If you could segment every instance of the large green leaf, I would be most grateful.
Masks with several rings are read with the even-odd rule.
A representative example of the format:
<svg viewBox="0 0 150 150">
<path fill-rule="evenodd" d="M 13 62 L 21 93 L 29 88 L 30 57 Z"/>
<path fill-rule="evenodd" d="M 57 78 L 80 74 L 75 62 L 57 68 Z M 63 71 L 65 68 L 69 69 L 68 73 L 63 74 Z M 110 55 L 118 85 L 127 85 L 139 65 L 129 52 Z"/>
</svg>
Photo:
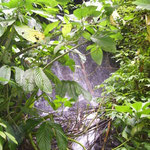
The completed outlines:
<svg viewBox="0 0 150 150">
<path fill-rule="evenodd" d="M 51 148 L 51 142 L 53 135 L 52 129 L 50 125 L 46 122 L 45 122 L 41 124 L 37 132 L 36 137 L 38 145 L 40 149 L 41 150 L 50 150 Z"/>
<path fill-rule="evenodd" d="M 34 70 L 34 74 L 35 82 L 39 89 L 45 92 L 46 93 L 47 93 L 51 94 L 52 90 L 52 86 L 50 81 L 43 71 L 42 68 L 38 68 L 40 67 L 37 68 Z"/>
<path fill-rule="evenodd" d="M 44 34 L 39 31 L 33 29 L 28 27 L 29 26 L 23 25 L 19 26 L 14 26 L 16 31 L 17 31 L 17 33 L 25 39 L 32 42 L 36 42 L 40 43 L 43 42 L 43 41 L 45 38 Z"/>
<path fill-rule="evenodd" d="M 97 47 L 92 48 L 91 51 L 91 56 L 94 61 L 99 65 L 101 65 L 103 58 L 103 53 L 101 49 L 102 48 L 100 48 L 96 46 Z"/>
<path fill-rule="evenodd" d="M 51 126 L 55 131 L 56 135 L 56 139 L 59 150 L 66 150 L 67 149 L 68 141 L 66 136 L 63 130 L 60 125 L 55 123 L 49 122 L 49 123 Z"/>
<path fill-rule="evenodd" d="M 150 0 L 137 0 L 134 2 L 132 3 L 135 4 L 139 6 L 140 8 L 150 10 Z"/>
<path fill-rule="evenodd" d="M 66 81 L 62 80 L 61 83 L 59 83 L 56 87 L 56 95 L 58 95 L 62 97 L 63 97 L 67 94 L 69 94 L 67 95 L 75 100 L 77 100 L 80 94 L 81 96 L 81 93 L 86 100 L 91 100 L 91 94 L 79 85 L 77 82 L 73 81 Z"/>
<path fill-rule="evenodd" d="M 0 70 L 0 76 L 2 79 L 6 79 L 6 81 L 0 81 L 0 83 L 4 85 L 7 84 L 10 79 L 11 73 L 11 68 L 5 65 L 1 67 Z"/>
<path fill-rule="evenodd" d="M 115 53 L 116 51 L 116 45 L 113 39 L 107 36 L 99 35 L 95 35 L 97 36 L 93 36 L 92 35 L 91 40 L 101 47 L 102 49 L 103 50 L 107 52 Z"/>
<path fill-rule="evenodd" d="M 15 68 L 15 79 L 17 83 L 21 86 L 23 86 L 23 82 L 24 74 L 24 70 L 21 69 L 17 67 L 13 67 Z"/>
<path fill-rule="evenodd" d="M 35 86 L 34 74 L 34 70 L 33 69 L 29 69 L 24 72 L 22 86 L 25 91 L 30 92 L 34 90 Z"/>
</svg>

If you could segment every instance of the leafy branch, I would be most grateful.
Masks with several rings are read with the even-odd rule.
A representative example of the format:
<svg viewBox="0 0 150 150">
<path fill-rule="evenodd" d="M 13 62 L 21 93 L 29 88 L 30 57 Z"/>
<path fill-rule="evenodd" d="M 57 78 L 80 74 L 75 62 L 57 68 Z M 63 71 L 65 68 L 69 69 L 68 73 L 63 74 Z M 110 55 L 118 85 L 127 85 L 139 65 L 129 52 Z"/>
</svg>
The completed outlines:
<svg viewBox="0 0 150 150">
<path fill-rule="evenodd" d="M 57 57 L 47 64 L 43 69 L 43 70 L 47 68 L 51 65 L 56 61 L 58 60 L 70 52 L 79 47 L 82 45 L 83 45 L 89 41 L 85 41 L 81 43 L 72 48 L 63 54 Z"/>
</svg>

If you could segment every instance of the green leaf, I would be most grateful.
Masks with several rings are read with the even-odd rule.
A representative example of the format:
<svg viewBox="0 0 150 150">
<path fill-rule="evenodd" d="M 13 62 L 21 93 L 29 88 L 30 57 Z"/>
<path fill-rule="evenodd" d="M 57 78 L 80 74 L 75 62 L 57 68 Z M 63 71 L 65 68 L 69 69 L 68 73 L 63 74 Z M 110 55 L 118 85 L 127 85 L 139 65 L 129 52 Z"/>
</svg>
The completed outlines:
<svg viewBox="0 0 150 150">
<path fill-rule="evenodd" d="M 0 127 L 1 126 L 5 128 L 7 128 L 7 127 L 4 123 L 0 123 Z"/>
<path fill-rule="evenodd" d="M 103 50 L 107 52 L 115 53 L 116 51 L 116 45 L 112 38 L 111 38 L 107 36 L 99 35 L 100 36 L 95 36 L 91 37 L 91 40 L 101 47 L 102 49 Z"/>
<path fill-rule="evenodd" d="M 5 79 L 8 81 L 0 81 L 0 83 L 4 85 L 8 83 L 10 79 L 11 73 L 11 68 L 5 65 L 1 67 L 0 70 L 0 77 L 1 79 Z"/>
<path fill-rule="evenodd" d="M 82 94 L 85 99 L 90 101 L 92 98 L 91 94 L 89 92 L 82 88 L 81 91 Z"/>
<path fill-rule="evenodd" d="M 131 112 L 131 110 L 129 106 L 115 106 L 116 111 L 121 112 Z"/>
<path fill-rule="evenodd" d="M 39 118 L 35 119 L 28 119 L 25 123 L 21 124 L 21 128 L 25 131 L 24 132 L 28 134 L 29 133 L 33 131 L 36 126 L 40 124 L 43 120 L 42 118 Z"/>
<path fill-rule="evenodd" d="M 85 6 L 85 8 L 80 8 L 76 9 L 73 13 L 78 19 L 82 19 L 82 18 L 87 16 L 88 12 L 88 10 Z"/>
<path fill-rule="evenodd" d="M 10 19 L 6 20 L 0 20 L 0 24 L 3 28 L 3 30 L 7 28 L 6 27 L 11 25 L 17 20 L 15 19 Z"/>
<path fill-rule="evenodd" d="M 14 26 L 16 31 L 17 31 L 17 33 L 25 39 L 29 41 L 35 43 L 33 42 L 38 42 L 39 43 L 43 42 L 45 38 L 44 34 L 39 31 L 33 29 L 28 27 L 29 26 L 23 25 L 19 26 Z"/>
<path fill-rule="evenodd" d="M 34 74 L 35 82 L 39 89 L 45 92 L 46 93 L 47 93 L 51 94 L 52 90 L 52 86 L 49 79 L 48 78 L 43 71 L 42 68 L 37 68 L 34 70 Z"/>
<path fill-rule="evenodd" d="M 66 136 L 65 135 L 63 130 L 59 124 L 49 122 L 51 126 L 55 129 L 56 137 L 56 139 L 59 150 L 66 150 L 68 145 L 68 141 Z"/>
<path fill-rule="evenodd" d="M 0 25 L 0 37 L 4 34 L 6 27 L 2 27 L 2 25 Z"/>
<path fill-rule="evenodd" d="M 57 27 L 60 22 L 61 21 L 57 21 L 52 23 L 51 23 L 48 25 L 47 26 L 44 31 L 45 36 L 46 35 L 55 28 Z"/>
<path fill-rule="evenodd" d="M 21 86 L 23 86 L 23 82 L 24 74 L 24 70 L 21 69 L 17 67 L 13 67 L 15 68 L 15 81 Z"/>
<path fill-rule="evenodd" d="M 99 65 L 101 65 L 103 58 L 103 53 L 101 49 L 102 48 L 100 48 L 96 46 L 97 47 L 92 48 L 91 51 L 91 56 L 94 61 Z"/>
<path fill-rule="evenodd" d="M 4 142 L 3 138 L 0 137 L 0 150 L 3 150 L 3 146 Z"/>
<path fill-rule="evenodd" d="M 139 123 L 141 124 L 138 124 L 132 128 L 131 133 L 132 136 L 134 136 L 134 135 L 142 130 L 144 126 L 144 123 Z"/>
<path fill-rule="evenodd" d="M 6 138 L 6 134 L 4 132 L 0 131 L 0 136 L 4 138 L 5 140 Z"/>
<path fill-rule="evenodd" d="M 15 138 L 15 137 L 8 133 L 9 132 L 4 132 L 8 138 L 16 144 L 18 144 L 18 143 Z"/>
<path fill-rule="evenodd" d="M 10 0 L 10 1 L 6 3 L 3 3 L 1 4 L 10 8 L 15 8 L 23 5 L 24 3 L 24 1 L 20 0 Z"/>
<path fill-rule="evenodd" d="M 22 88 L 23 86 L 24 91 L 29 92 L 33 91 L 35 87 L 34 73 L 34 69 L 29 69 L 25 71 L 23 77 Z"/>
<path fill-rule="evenodd" d="M 62 33 L 65 38 L 69 32 L 70 33 L 72 28 L 72 24 L 65 24 L 64 26 L 63 24 Z"/>
<path fill-rule="evenodd" d="M 131 107 L 138 112 L 139 111 L 142 109 L 142 102 L 137 102 L 133 104 L 132 103 Z"/>
<path fill-rule="evenodd" d="M 123 138 L 128 139 L 127 128 L 126 126 L 122 133 L 122 137 L 125 137 Z"/>
<path fill-rule="evenodd" d="M 77 100 L 78 96 L 82 94 L 86 100 L 91 100 L 91 98 L 92 98 L 90 93 L 80 86 L 77 82 L 73 81 L 66 81 L 62 80 L 62 82 L 56 86 L 56 94 L 62 97 L 63 97 L 67 94 L 66 93 L 72 98 L 75 100 Z"/>
<path fill-rule="evenodd" d="M 57 2 L 63 5 L 67 4 L 67 3 L 71 1 L 69 0 L 56 0 Z"/>
<path fill-rule="evenodd" d="M 91 34 L 88 32 L 84 31 L 82 34 L 82 35 L 85 39 L 90 40 L 91 38 Z"/>
<path fill-rule="evenodd" d="M 41 124 L 37 132 L 36 137 L 38 145 L 40 150 L 50 150 L 51 148 L 51 142 L 53 135 L 51 126 L 46 122 L 45 122 Z"/>
<path fill-rule="evenodd" d="M 150 1 L 148 0 L 137 0 L 134 2 L 132 3 L 138 5 L 141 9 L 145 9 L 150 10 Z"/>
</svg>

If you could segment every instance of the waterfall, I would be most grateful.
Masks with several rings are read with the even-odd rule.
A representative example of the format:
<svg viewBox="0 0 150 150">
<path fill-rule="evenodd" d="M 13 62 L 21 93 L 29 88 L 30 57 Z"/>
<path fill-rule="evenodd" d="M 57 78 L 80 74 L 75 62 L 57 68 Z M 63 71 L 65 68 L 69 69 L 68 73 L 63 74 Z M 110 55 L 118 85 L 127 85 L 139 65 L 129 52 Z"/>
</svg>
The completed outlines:
<svg viewBox="0 0 150 150">
<path fill-rule="evenodd" d="M 117 67 L 110 54 L 104 52 L 103 61 L 101 66 L 98 66 L 92 59 L 90 55 L 84 55 L 87 44 L 80 46 L 78 50 L 82 53 L 82 56 L 78 55 L 80 54 L 71 53 L 70 56 L 75 62 L 75 72 L 72 72 L 68 66 L 64 66 L 59 63 L 60 62 L 55 62 L 52 67 L 52 70 L 55 75 L 61 80 L 73 80 L 77 82 L 85 89 L 90 92 L 93 98 L 99 97 L 101 93 L 101 89 L 95 90 L 94 89 L 95 86 L 101 84 L 104 80 L 108 78 L 112 72 L 116 71 Z M 84 130 L 83 127 L 88 126 L 88 125 L 95 116 L 97 114 L 95 110 L 98 104 L 92 100 L 93 101 L 89 101 L 85 100 L 83 96 L 79 96 L 79 98 L 77 102 L 71 108 L 67 108 L 63 109 L 63 114 L 61 109 L 57 111 L 58 116 L 60 116 L 59 119 L 54 117 L 55 120 L 56 118 L 56 122 L 60 123 L 64 129 L 71 133 L 72 132 L 76 130 L 81 131 L 79 130 Z M 94 128 L 93 130 L 86 132 L 80 136 L 75 138 L 75 140 L 82 144 L 88 150 L 94 149 L 94 144 L 96 144 L 95 140 L 96 141 L 102 133 L 103 131 L 107 126 L 107 121 L 101 121 L 98 115 L 92 123 L 91 123 L 89 128 Z M 38 101 L 35 106 L 43 110 L 48 113 L 53 111 L 51 107 L 47 105 L 47 102 L 43 100 Z M 81 150 L 83 149 L 80 145 L 76 143 L 72 143 L 72 145 L 71 149 L 76 150 Z M 91 110 L 92 110 L 92 112 L 88 114 L 86 113 Z M 42 115 L 46 115 L 44 112 Z M 85 118 L 83 121 L 81 118 Z M 69 125 L 69 120 L 70 120 L 70 124 L 72 125 Z M 102 123 L 102 126 L 100 126 L 100 123 Z M 97 124 L 99 128 L 96 128 Z M 71 126 L 68 130 L 68 126 Z M 76 124 L 73 120 L 75 121 L 76 119 Z M 86 115 L 88 116 L 85 119 Z M 84 60 L 86 57 L 86 61 Z M 66 122 L 64 121 L 66 118 Z"/>
</svg>

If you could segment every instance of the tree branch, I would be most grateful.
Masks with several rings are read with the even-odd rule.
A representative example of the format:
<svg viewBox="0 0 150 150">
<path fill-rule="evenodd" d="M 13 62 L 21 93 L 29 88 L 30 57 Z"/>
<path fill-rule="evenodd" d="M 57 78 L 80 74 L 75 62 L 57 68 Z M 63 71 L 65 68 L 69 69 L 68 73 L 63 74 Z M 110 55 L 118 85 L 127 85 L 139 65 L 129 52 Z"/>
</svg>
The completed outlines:
<svg viewBox="0 0 150 150">
<path fill-rule="evenodd" d="M 19 52 L 14 55 L 13 55 L 12 59 L 13 59 L 26 52 L 34 48 L 36 48 L 41 44 L 35 44 L 30 47 L 26 48 L 23 50 Z"/>
<path fill-rule="evenodd" d="M 57 57 L 47 64 L 43 69 L 43 70 L 50 66 L 51 65 L 56 61 L 70 52 L 84 44 L 88 42 L 89 41 L 85 41 L 81 43 L 72 48 L 63 54 Z"/>
</svg>

